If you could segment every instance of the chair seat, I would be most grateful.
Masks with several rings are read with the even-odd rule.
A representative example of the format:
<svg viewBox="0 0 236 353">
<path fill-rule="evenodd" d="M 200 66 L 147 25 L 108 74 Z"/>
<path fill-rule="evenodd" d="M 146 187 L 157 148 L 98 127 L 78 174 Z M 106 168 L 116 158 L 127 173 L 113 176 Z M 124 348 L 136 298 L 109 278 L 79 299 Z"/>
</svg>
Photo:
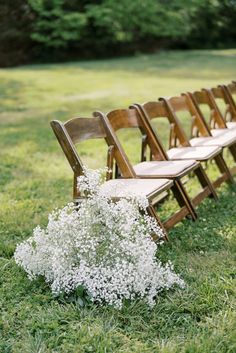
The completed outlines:
<svg viewBox="0 0 236 353">
<path fill-rule="evenodd" d="M 165 190 L 169 189 L 173 184 L 172 180 L 164 179 L 136 179 L 113 179 L 106 182 L 102 185 L 101 189 L 103 193 L 112 197 L 113 198 L 120 198 L 134 195 L 135 196 L 148 197 L 146 198 L 152 197 L 152 198 L 156 196 Z"/>
<path fill-rule="evenodd" d="M 196 147 L 183 147 L 173 148 L 167 151 L 168 157 L 173 160 L 186 160 L 190 159 L 200 161 L 205 161 L 210 159 L 217 155 L 221 152 L 221 147 L 215 146 L 198 146 Z"/>
<path fill-rule="evenodd" d="M 226 123 L 227 127 L 227 128 L 231 129 L 235 129 L 236 127 L 236 122 L 235 121 L 233 122 L 228 122 Z"/>
<path fill-rule="evenodd" d="M 220 129 L 222 128 L 218 128 L 216 129 L 212 129 L 211 132 L 214 137 L 217 136 L 217 137 L 219 136 L 223 136 L 225 134 L 229 135 L 236 138 L 236 130 L 232 128 L 230 129 L 226 128 Z"/>
<path fill-rule="evenodd" d="M 133 167 L 136 174 L 142 178 L 153 178 L 157 177 L 166 178 L 181 177 L 189 173 L 189 171 L 193 170 L 197 167 L 199 163 L 194 160 L 179 160 L 177 161 L 152 161 L 142 162 L 138 164 Z"/>
<path fill-rule="evenodd" d="M 190 144 L 193 146 L 215 146 L 226 147 L 230 146 L 235 143 L 236 143 L 236 130 L 234 129 L 214 129 L 210 131 L 214 134 L 214 136 L 200 137 L 190 139 Z"/>
</svg>

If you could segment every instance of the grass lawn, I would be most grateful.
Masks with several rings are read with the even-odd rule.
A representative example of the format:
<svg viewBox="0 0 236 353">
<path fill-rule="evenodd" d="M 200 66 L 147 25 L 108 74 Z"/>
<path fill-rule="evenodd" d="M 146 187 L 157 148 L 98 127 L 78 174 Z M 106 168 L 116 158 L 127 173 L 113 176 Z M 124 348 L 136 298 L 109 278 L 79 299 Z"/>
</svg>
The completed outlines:
<svg viewBox="0 0 236 353">
<path fill-rule="evenodd" d="M 170 260 L 187 284 L 186 289 L 164 293 L 158 297 L 156 306 L 151 310 L 140 301 L 127 305 L 120 311 L 107 307 L 80 307 L 76 297 L 55 299 L 43 281 L 30 282 L 23 271 L 16 266 L 12 258 L 16 244 L 29 237 L 37 224 L 44 225 L 51 210 L 61 206 L 71 200 L 72 182 L 72 173 L 49 126 L 51 119 L 66 120 L 76 115 L 89 116 L 93 110 L 107 111 L 112 109 L 128 107 L 131 103 L 153 100 L 160 96 L 166 96 L 230 81 L 236 78 L 236 50 L 218 51 L 162 52 L 157 55 L 144 55 L 133 58 L 61 64 L 26 66 L 13 69 L 0 70 L 0 282 L 0 353 L 78 353 L 82 352 L 117 353 L 158 353 L 200 352 L 209 353 L 236 353 L 236 347 L 236 285 L 235 261 L 236 239 L 236 187 L 224 185 L 219 189 L 219 203 L 206 199 L 198 209 L 200 219 L 195 223 L 186 220 L 170 231 L 170 241 L 161 248 L 159 255 L 163 261 Z M 101 142 L 94 142 L 80 146 L 80 154 L 89 166 L 98 167 L 103 164 L 105 149 Z M 138 161 L 137 136 L 126 132 L 122 137 L 128 152 L 134 161 Z M 164 215 L 170 205 L 161 211 Z M 187 118 L 183 118 L 187 127 Z"/>
</svg>

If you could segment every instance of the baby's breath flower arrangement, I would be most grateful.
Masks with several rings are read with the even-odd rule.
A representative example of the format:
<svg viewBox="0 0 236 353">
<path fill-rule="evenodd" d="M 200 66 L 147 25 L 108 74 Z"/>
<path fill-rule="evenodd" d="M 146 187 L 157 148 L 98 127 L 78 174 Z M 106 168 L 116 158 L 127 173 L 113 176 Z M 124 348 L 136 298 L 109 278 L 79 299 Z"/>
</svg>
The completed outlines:
<svg viewBox="0 0 236 353">
<path fill-rule="evenodd" d="M 132 196 L 114 202 L 101 184 L 101 171 L 90 171 L 85 169 L 83 176 L 79 177 L 79 184 L 81 192 L 86 196 L 81 202 L 77 210 L 73 204 L 69 204 L 65 207 L 50 214 L 47 227 L 43 229 L 38 226 L 34 229 L 33 236 L 17 246 L 14 256 L 16 263 L 22 267 L 27 273 L 29 278 L 33 279 L 40 275 L 45 277 L 46 282 L 50 284 L 53 293 L 58 294 L 71 292 L 82 286 L 93 302 L 100 303 L 106 303 L 120 309 L 125 299 L 143 298 L 150 306 L 154 305 L 156 296 L 162 289 L 169 289 L 174 285 L 184 286 L 183 281 L 174 272 L 171 264 L 162 265 L 156 258 L 157 245 L 150 236 L 154 232 L 161 237 L 162 231 L 151 217 L 146 212 L 147 200 L 139 199 Z"/>
</svg>

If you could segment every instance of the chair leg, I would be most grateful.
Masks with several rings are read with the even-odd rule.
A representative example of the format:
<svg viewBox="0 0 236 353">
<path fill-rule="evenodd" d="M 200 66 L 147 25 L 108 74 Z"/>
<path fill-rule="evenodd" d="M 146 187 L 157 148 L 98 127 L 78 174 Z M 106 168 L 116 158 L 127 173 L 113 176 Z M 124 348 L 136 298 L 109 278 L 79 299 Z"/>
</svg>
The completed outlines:
<svg viewBox="0 0 236 353">
<path fill-rule="evenodd" d="M 174 181 L 174 185 L 172 188 L 173 193 L 178 203 L 181 208 L 184 206 L 188 209 L 190 215 L 193 221 L 196 221 L 197 219 L 197 214 L 193 205 L 182 183 L 180 180 L 176 180 Z"/>
<path fill-rule="evenodd" d="M 164 235 L 164 240 L 168 241 L 168 236 L 167 232 L 162 223 L 153 206 L 149 204 L 149 207 L 148 205 L 147 210 L 148 214 L 156 220 L 159 226 L 162 230 Z M 154 235 L 153 233 L 152 237 L 154 241 L 156 241 L 160 240 L 155 233 Z"/>
<path fill-rule="evenodd" d="M 223 157 L 222 153 L 218 155 L 214 157 L 214 159 L 218 168 L 221 173 L 226 175 L 226 182 L 230 183 L 234 183 L 234 180 L 232 175 Z"/>
<path fill-rule="evenodd" d="M 208 188 L 210 192 L 209 197 L 211 197 L 215 199 L 216 200 L 218 200 L 218 196 L 217 195 L 214 187 L 211 182 L 206 173 L 203 169 L 202 165 L 200 163 L 199 167 L 196 168 L 195 171 L 194 171 L 199 181 L 203 188 L 203 189 L 207 187 Z"/>
<path fill-rule="evenodd" d="M 235 162 L 236 162 L 236 144 L 233 144 L 233 145 L 229 147 L 229 149 L 232 155 Z"/>
</svg>

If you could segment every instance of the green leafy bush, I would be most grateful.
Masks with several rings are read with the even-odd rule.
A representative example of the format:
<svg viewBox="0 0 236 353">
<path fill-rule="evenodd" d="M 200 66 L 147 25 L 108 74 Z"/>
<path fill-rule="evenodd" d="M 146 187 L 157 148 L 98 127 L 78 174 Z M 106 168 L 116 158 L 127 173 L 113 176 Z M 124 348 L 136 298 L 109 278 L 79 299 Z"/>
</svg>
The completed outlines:
<svg viewBox="0 0 236 353">
<path fill-rule="evenodd" d="M 3 54 L 0 59 L 0 65 L 6 66 L 33 61 L 53 61 L 84 58 L 105 57 L 117 55 L 130 54 L 137 52 L 150 52 L 163 48 L 210 48 L 235 46 L 236 42 L 236 0 L 172 0 L 168 1 L 158 0 L 137 0 L 133 1 L 125 0 L 101 0 L 97 1 L 84 0 L 80 1 L 74 0 L 10 0 L 0 5 L 0 21 L 1 25 L 0 40 L 0 49 Z"/>
</svg>

